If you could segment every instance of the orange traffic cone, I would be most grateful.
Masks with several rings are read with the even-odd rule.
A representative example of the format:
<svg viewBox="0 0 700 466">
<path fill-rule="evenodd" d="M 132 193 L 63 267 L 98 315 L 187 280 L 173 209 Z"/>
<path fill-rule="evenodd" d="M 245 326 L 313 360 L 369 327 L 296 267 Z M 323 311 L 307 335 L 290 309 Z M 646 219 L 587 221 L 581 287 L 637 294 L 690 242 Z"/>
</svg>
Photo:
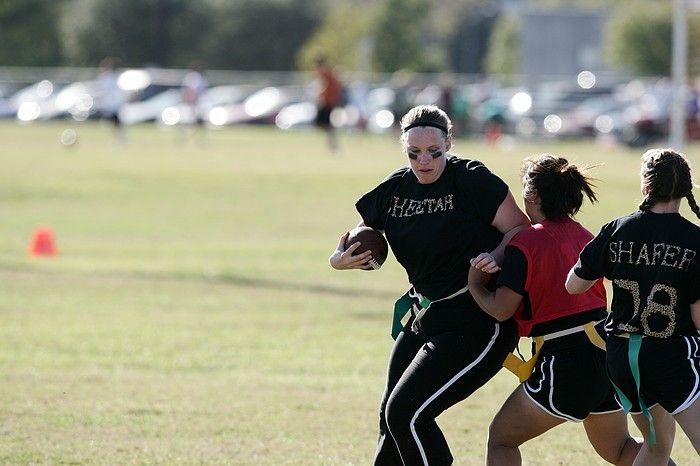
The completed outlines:
<svg viewBox="0 0 700 466">
<path fill-rule="evenodd" d="M 56 247 L 54 233 L 50 228 L 42 227 L 44 228 L 39 228 L 34 232 L 30 246 L 29 252 L 30 256 L 53 256 L 58 253 Z"/>
</svg>

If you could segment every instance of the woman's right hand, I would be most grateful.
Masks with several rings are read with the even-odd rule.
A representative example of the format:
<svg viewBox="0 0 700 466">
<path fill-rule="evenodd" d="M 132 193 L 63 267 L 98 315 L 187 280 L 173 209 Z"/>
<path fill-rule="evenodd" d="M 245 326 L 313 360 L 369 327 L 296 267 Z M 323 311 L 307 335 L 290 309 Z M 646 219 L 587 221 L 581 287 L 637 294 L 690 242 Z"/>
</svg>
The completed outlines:
<svg viewBox="0 0 700 466">
<path fill-rule="evenodd" d="M 361 243 L 357 242 L 351 245 L 346 250 L 345 245 L 346 241 L 349 235 L 347 231 L 344 235 L 342 235 L 336 249 L 329 258 L 329 262 L 332 267 L 337 270 L 357 269 L 370 270 L 371 266 L 367 263 L 371 258 L 371 251 L 367 251 L 353 256 L 354 251 L 359 247 Z"/>
</svg>

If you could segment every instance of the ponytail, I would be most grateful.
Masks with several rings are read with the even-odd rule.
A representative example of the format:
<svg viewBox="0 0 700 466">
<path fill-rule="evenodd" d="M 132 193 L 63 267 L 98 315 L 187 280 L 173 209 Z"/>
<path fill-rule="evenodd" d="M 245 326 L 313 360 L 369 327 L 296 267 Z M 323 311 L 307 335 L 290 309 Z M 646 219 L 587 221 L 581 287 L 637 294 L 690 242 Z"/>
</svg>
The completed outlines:
<svg viewBox="0 0 700 466">
<path fill-rule="evenodd" d="M 685 196 L 691 209 L 699 219 L 700 217 L 700 208 L 697 203 L 692 192 Z"/>
<path fill-rule="evenodd" d="M 589 166 L 580 170 L 576 165 L 568 164 L 564 170 L 563 173 L 568 175 L 570 179 L 571 187 L 586 195 L 590 202 L 593 203 L 597 202 L 597 198 L 593 189 L 595 186 L 592 179 L 584 174 L 589 170 Z M 580 204 L 576 209 L 575 213 L 581 208 Z"/>
<path fill-rule="evenodd" d="M 570 163 L 564 158 L 548 154 L 537 156 L 526 159 L 522 168 L 524 197 L 530 197 L 538 194 L 541 201 L 541 210 L 545 217 L 552 220 L 561 219 L 573 216 L 579 211 L 583 203 L 584 195 L 592 202 L 596 202 L 597 198 L 593 189 L 595 186 L 592 179 L 585 174 L 589 167 L 581 169 Z"/>
</svg>

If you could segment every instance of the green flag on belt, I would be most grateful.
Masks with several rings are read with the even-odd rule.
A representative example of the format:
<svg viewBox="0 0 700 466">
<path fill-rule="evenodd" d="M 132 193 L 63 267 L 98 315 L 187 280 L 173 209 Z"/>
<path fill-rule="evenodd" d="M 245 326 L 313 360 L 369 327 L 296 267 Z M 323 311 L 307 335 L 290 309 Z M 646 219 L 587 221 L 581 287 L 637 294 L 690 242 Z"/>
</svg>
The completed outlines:
<svg viewBox="0 0 700 466">
<path fill-rule="evenodd" d="M 412 301 L 411 297 L 409 296 L 409 292 L 407 292 L 395 302 L 393 314 L 393 319 L 392 324 L 391 335 L 394 340 L 396 339 L 403 328 L 402 320 L 409 311 L 411 307 Z"/>
</svg>

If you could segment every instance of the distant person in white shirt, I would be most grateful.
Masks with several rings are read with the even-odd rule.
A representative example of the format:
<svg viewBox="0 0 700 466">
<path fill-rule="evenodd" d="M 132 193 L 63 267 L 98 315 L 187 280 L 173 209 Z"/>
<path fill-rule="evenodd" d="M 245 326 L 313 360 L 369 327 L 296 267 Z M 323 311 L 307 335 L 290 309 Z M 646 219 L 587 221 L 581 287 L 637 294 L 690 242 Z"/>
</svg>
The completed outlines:
<svg viewBox="0 0 700 466">
<path fill-rule="evenodd" d="M 190 66 L 190 70 L 186 73 L 181 84 L 182 94 L 182 100 L 186 114 L 181 115 L 181 122 L 186 123 L 202 124 L 202 121 L 198 114 L 198 106 L 200 98 L 209 85 L 203 73 L 203 65 L 196 63 Z"/>
<path fill-rule="evenodd" d="M 115 129 L 118 138 L 120 142 L 124 142 L 125 138 L 124 129 L 118 113 L 125 102 L 125 94 L 123 90 L 119 88 L 118 83 L 119 73 L 115 71 L 116 63 L 116 59 L 111 57 L 106 57 L 100 63 L 100 70 L 98 78 L 98 84 L 100 95 L 98 109 L 100 118 L 111 121 Z"/>
</svg>

